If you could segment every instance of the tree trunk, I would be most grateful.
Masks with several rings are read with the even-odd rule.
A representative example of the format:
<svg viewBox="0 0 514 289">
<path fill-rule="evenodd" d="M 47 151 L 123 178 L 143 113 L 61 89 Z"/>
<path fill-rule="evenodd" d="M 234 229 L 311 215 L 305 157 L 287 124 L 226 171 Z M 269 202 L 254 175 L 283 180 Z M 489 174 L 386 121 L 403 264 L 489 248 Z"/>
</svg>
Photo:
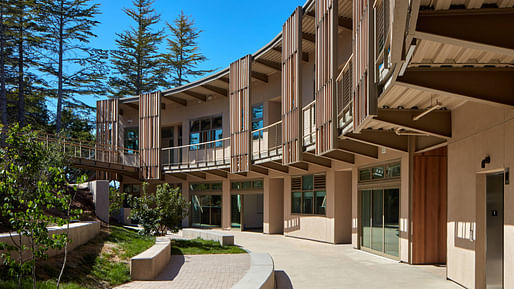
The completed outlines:
<svg viewBox="0 0 514 289">
<path fill-rule="evenodd" d="M 0 8 L 0 108 L 1 120 L 3 128 L 4 133 L 8 125 L 7 112 L 7 98 L 6 94 L 5 75 L 5 61 L 4 46 L 5 42 L 4 21 L 3 17 L 4 15 L 4 6 L 3 8 L 4 3 L 2 1 Z"/>
<path fill-rule="evenodd" d="M 64 17 L 64 13 L 63 0 L 60 0 L 60 10 L 59 33 L 59 42 L 58 65 L 58 88 L 57 95 L 58 99 L 57 103 L 56 122 L 56 133 L 60 132 L 62 125 L 62 113 L 63 91 L 63 35 Z"/>
<path fill-rule="evenodd" d="M 20 2 L 19 7 L 20 11 L 19 20 L 19 30 L 18 53 L 18 121 L 21 127 L 25 126 L 25 110 L 24 87 L 24 50 L 23 46 L 24 38 L 24 4 Z"/>
</svg>

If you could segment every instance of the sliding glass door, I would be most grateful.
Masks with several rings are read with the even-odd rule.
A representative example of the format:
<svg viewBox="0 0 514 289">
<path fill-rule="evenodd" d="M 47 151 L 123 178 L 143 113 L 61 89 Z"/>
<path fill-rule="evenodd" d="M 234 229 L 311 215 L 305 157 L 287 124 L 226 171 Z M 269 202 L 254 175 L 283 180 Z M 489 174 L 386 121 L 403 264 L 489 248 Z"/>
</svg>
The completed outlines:
<svg viewBox="0 0 514 289">
<path fill-rule="evenodd" d="M 195 227 L 221 227 L 221 222 L 222 200 L 221 195 L 192 195 L 192 225 Z"/>
<path fill-rule="evenodd" d="M 361 193 L 361 246 L 377 252 L 396 257 L 399 257 L 399 189 L 376 189 L 362 190 Z"/>
</svg>

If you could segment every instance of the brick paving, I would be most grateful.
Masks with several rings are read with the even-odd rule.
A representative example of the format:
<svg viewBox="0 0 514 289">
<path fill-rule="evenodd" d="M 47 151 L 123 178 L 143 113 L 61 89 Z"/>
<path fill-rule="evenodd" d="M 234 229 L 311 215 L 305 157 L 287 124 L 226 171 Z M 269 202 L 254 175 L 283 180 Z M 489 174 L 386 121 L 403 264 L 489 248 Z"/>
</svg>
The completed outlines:
<svg viewBox="0 0 514 289">
<path fill-rule="evenodd" d="M 131 289 L 135 288 L 148 289 L 175 288 L 186 289 L 221 289 L 230 288 L 238 282 L 243 277 L 250 267 L 250 256 L 247 254 L 214 254 L 212 255 L 173 255 L 171 261 L 154 281 L 135 281 L 116 287 L 122 289 Z"/>
</svg>

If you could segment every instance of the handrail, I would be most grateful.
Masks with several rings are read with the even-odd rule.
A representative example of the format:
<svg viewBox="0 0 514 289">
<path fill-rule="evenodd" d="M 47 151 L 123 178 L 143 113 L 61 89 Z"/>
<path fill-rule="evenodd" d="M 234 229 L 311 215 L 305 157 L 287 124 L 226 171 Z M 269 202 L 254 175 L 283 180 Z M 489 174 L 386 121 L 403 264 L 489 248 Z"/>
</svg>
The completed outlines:
<svg viewBox="0 0 514 289">
<path fill-rule="evenodd" d="M 180 149 L 183 148 L 195 146 L 200 146 L 209 144 L 213 143 L 222 142 L 230 139 L 230 137 L 225 137 L 227 138 L 224 138 L 216 140 L 205 142 L 194 144 L 190 144 L 179 146 L 170 147 L 162 148 L 162 150 Z"/>
<path fill-rule="evenodd" d="M 282 125 L 281 127 L 282 120 L 281 120 L 255 130 L 251 131 L 252 152 L 252 156 L 253 160 L 260 160 L 269 158 L 280 157 L 282 153 Z"/>
<path fill-rule="evenodd" d="M 303 136 L 303 145 L 306 146 L 310 146 L 314 144 L 315 142 L 315 134 L 316 130 L 315 117 L 315 110 L 316 100 L 313 100 L 313 101 L 309 103 L 305 106 L 302 109 L 302 115 L 304 120 L 302 125 L 303 129 L 302 138 Z M 305 117 L 306 114 L 310 115 L 309 116 L 309 122 L 306 126 Z"/>
<path fill-rule="evenodd" d="M 251 131 L 252 135 L 255 132 L 263 131 L 264 130 L 279 124 L 282 123 L 282 120 L 280 120 L 265 127 Z"/>
<path fill-rule="evenodd" d="M 190 144 L 165 148 L 161 148 L 161 163 L 165 168 L 165 170 L 188 170 L 198 168 L 228 166 L 230 161 L 230 153 L 228 150 L 230 146 L 230 137 L 226 137 L 226 138 L 194 144 Z"/>
</svg>

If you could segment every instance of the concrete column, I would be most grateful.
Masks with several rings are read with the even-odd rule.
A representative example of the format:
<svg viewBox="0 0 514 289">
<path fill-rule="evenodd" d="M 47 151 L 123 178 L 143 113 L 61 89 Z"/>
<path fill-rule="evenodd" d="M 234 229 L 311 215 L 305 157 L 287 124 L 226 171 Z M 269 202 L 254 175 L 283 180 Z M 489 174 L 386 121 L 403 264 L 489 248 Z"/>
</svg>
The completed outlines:
<svg viewBox="0 0 514 289">
<path fill-rule="evenodd" d="M 352 202 L 351 200 L 352 208 L 352 247 L 358 249 L 359 247 L 359 240 L 360 234 L 359 230 L 360 220 L 359 196 L 358 191 L 358 170 L 357 166 L 353 166 L 351 174 L 351 181 L 352 187 L 351 192 Z"/>
<path fill-rule="evenodd" d="M 347 244 L 352 243 L 352 171 L 335 171 L 335 176 L 334 185 L 335 189 L 334 200 L 335 211 L 334 236 L 334 243 L 345 243 Z"/>
<path fill-rule="evenodd" d="M 191 225 L 192 206 L 192 196 L 190 195 L 189 188 L 189 183 L 186 181 L 182 182 L 181 183 L 181 193 L 184 199 L 189 201 L 191 202 L 191 206 L 189 211 L 189 215 L 182 220 L 182 227 L 190 227 Z"/>
<path fill-rule="evenodd" d="M 225 178 L 222 182 L 222 224 L 221 224 L 223 229 L 230 230 L 231 228 L 231 203 L 230 184 L 230 180 Z"/>
<path fill-rule="evenodd" d="M 283 233 L 284 225 L 284 180 L 280 178 L 264 178 L 264 205 L 263 228 L 263 232 L 269 234 L 279 234 Z"/>
</svg>

